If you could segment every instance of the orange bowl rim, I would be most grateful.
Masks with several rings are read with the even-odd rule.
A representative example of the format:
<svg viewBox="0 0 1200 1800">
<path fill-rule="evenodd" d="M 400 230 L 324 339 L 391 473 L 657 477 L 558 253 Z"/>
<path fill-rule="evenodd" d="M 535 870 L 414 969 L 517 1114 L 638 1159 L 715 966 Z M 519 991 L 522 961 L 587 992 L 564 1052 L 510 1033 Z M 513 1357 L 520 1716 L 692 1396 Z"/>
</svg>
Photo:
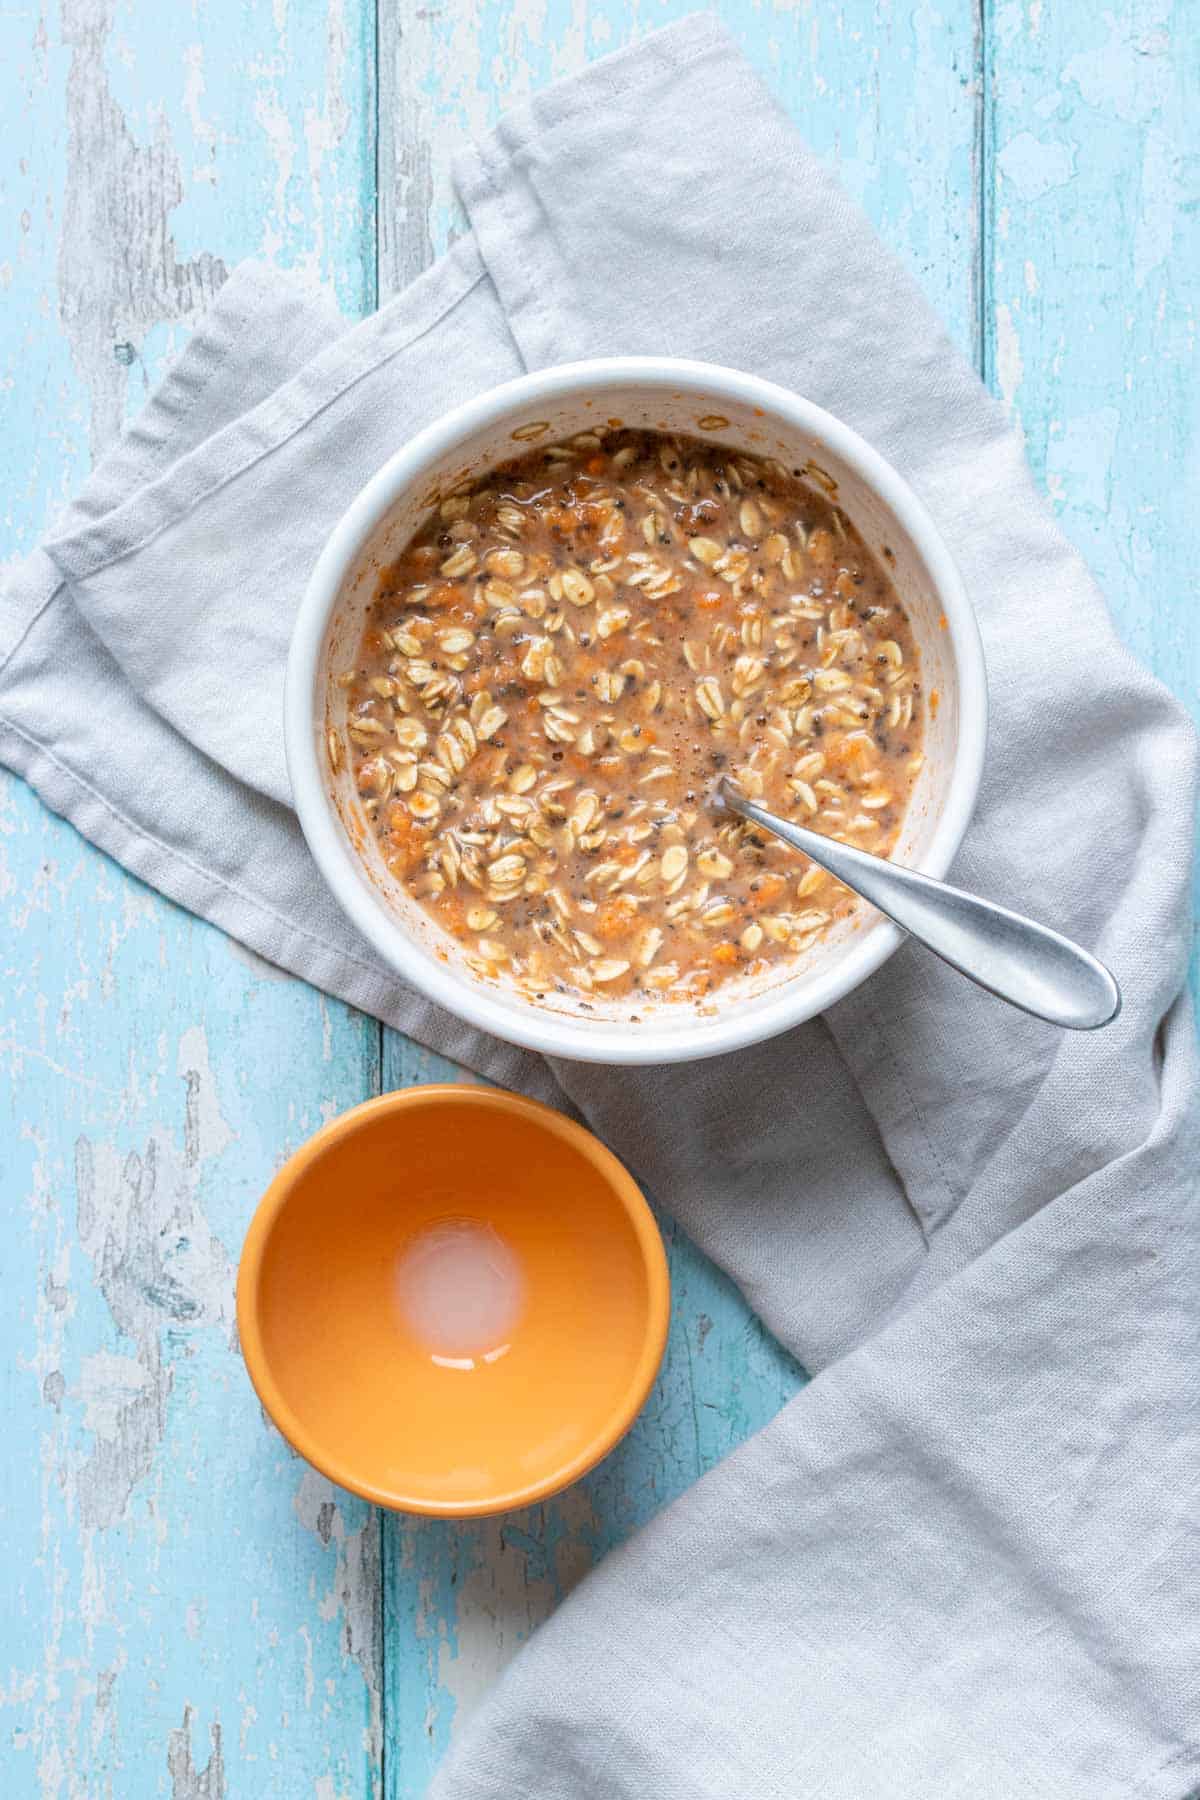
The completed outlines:
<svg viewBox="0 0 1200 1800">
<path fill-rule="evenodd" d="M 337 1485 L 387 1509 L 424 1516 L 460 1518 L 482 1517 L 538 1503 L 567 1487 L 600 1462 L 628 1431 L 650 1392 L 665 1350 L 669 1321 L 670 1283 L 665 1249 L 659 1229 L 644 1195 L 622 1163 L 592 1132 L 546 1104 L 508 1091 L 463 1083 L 435 1083 L 410 1086 L 357 1104 L 327 1123 L 303 1143 L 278 1170 L 256 1208 L 243 1243 L 236 1284 L 236 1314 L 241 1350 L 250 1379 L 264 1408 L 288 1442 L 305 1460 Z M 486 1500 L 448 1501 L 396 1493 L 363 1479 L 324 1451 L 282 1396 L 271 1369 L 262 1338 L 258 1306 L 264 1256 L 273 1229 L 299 1179 L 319 1156 L 376 1118 L 424 1107 L 467 1102 L 482 1109 L 519 1116 L 568 1142 L 593 1165 L 618 1200 L 633 1227 L 648 1285 L 646 1324 L 640 1355 L 625 1391 L 604 1427 L 575 1455 L 539 1479 Z"/>
</svg>

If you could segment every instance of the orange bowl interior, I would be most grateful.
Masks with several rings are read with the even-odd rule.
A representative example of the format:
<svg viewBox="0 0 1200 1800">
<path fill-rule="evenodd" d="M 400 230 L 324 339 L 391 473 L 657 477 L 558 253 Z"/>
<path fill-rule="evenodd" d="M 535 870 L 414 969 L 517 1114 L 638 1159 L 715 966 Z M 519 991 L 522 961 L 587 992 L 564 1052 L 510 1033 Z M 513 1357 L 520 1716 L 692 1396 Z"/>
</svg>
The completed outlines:
<svg viewBox="0 0 1200 1800">
<path fill-rule="evenodd" d="M 563 1487 L 599 1460 L 627 1429 L 649 1390 L 662 1354 L 668 1316 L 668 1280 L 660 1236 L 645 1201 L 624 1168 L 592 1135 L 547 1107 L 493 1089 L 436 1086 L 407 1089 L 356 1108 L 322 1130 L 286 1163 L 263 1199 L 246 1240 L 238 1281 L 238 1320 L 246 1363 L 264 1406 L 292 1444 L 332 1479 L 383 1505 L 422 1513 L 472 1515 L 529 1503 Z M 448 1231 L 496 1244 L 512 1279 L 506 1288 L 507 1325 L 495 1343 L 448 1344 L 423 1331 L 407 1295 L 415 1251 Z"/>
</svg>

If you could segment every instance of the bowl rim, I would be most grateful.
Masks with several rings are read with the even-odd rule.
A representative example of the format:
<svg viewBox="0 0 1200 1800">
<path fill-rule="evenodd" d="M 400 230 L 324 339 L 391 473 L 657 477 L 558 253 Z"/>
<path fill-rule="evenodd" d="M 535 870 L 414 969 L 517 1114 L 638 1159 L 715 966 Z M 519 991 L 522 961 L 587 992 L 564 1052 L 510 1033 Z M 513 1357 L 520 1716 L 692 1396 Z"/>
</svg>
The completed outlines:
<svg viewBox="0 0 1200 1800">
<path fill-rule="evenodd" d="M 236 1284 L 236 1316 L 241 1350 L 249 1377 L 264 1409 L 293 1448 L 329 1480 L 372 1503 L 394 1511 L 432 1517 L 465 1518 L 483 1517 L 537 1503 L 571 1485 L 601 1461 L 628 1431 L 650 1393 L 666 1347 L 670 1309 L 670 1278 L 663 1238 L 644 1194 L 619 1159 L 587 1128 L 541 1102 L 505 1090 L 464 1083 L 430 1083 L 405 1088 L 367 1100 L 338 1115 L 299 1146 L 276 1173 L 257 1206 L 243 1242 Z M 299 1179 L 322 1154 L 380 1117 L 465 1102 L 485 1110 L 516 1115 L 566 1141 L 591 1163 L 614 1195 L 633 1228 L 648 1285 L 645 1333 L 635 1368 L 607 1423 L 579 1451 L 544 1477 L 484 1501 L 444 1501 L 392 1492 L 364 1479 L 322 1448 L 282 1395 L 270 1364 L 261 1330 L 260 1299 L 264 1257 L 273 1231 Z"/>
<path fill-rule="evenodd" d="M 735 401 L 825 442 L 880 498 L 921 552 L 946 623 L 958 681 L 958 738 L 939 821 L 924 854 L 909 865 L 939 880 L 947 873 L 967 828 L 982 780 L 987 728 L 987 684 L 981 636 L 965 585 L 930 513 L 897 471 L 853 429 L 811 401 L 760 377 L 697 360 L 628 356 L 567 363 L 532 372 L 476 395 L 431 423 L 395 452 L 361 489 L 330 534 L 310 577 L 295 620 L 285 678 L 284 727 L 286 757 L 295 810 L 314 859 L 333 896 L 374 950 L 414 987 L 461 1020 L 501 1039 L 544 1054 L 608 1065 L 655 1065 L 722 1054 L 773 1037 L 824 1012 L 875 973 L 906 935 L 884 918 L 872 922 L 832 967 L 781 985 L 754 1005 L 664 1029 L 653 1022 L 589 1021 L 512 1005 L 502 994 L 450 971 L 411 937 L 364 882 L 320 768 L 315 712 L 317 677 L 329 622 L 353 563 L 396 500 L 459 442 L 531 404 L 599 394 L 620 384 Z"/>
</svg>

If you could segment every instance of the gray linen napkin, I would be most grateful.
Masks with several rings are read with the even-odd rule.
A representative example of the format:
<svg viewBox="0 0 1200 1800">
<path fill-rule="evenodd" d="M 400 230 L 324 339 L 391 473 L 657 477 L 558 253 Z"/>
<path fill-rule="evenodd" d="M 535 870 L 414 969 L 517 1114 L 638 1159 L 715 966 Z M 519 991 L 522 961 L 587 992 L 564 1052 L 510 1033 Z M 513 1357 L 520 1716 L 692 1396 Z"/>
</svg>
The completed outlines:
<svg viewBox="0 0 1200 1800">
<path fill-rule="evenodd" d="M 517 1659 L 434 1784 L 445 1800 L 567 1797 L 1047 1797 L 1064 1800 L 1184 1796 L 1200 1779 L 1200 1671 L 1197 1647 L 1196 1077 L 1185 971 L 1194 745 L 1181 712 L 1115 641 L 1100 598 L 1033 492 L 1016 435 L 947 342 L 918 293 L 711 21 L 690 19 L 539 97 L 459 161 L 472 234 L 383 312 L 350 330 L 281 275 L 253 267 L 236 272 L 158 392 L 0 605 L 0 755 L 85 834 L 147 880 L 273 960 L 498 1080 L 576 1107 L 721 1264 L 818 1378 L 768 1427 L 594 1573 Z M 986 640 L 995 713 L 986 784 L 957 872 L 965 883 L 1062 924 L 1116 968 L 1127 998 L 1118 1024 L 1095 1038 L 1064 1036 L 999 1006 L 911 947 L 824 1020 L 720 1062 L 642 1072 L 546 1063 L 462 1027 L 383 971 L 322 891 L 290 812 L 278 723 L 283 659 L 294 605 L 330 523 L 397 444 L 454 401 L 530 366 L 617 351 L 692 354 L 770 375 L 842 415 L 902 470 L 936 516 L 972 592 Z"/>
</svg>

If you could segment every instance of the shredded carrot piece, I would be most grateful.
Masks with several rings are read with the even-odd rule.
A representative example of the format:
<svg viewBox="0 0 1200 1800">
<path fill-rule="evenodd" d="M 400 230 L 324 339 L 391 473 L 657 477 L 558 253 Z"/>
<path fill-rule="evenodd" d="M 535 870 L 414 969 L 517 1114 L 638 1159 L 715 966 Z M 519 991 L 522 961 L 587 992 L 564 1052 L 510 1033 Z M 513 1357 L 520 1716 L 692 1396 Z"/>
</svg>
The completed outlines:
<svg viewBox="0 0 1200 1800">
<path fill-rule="evenodd" d="M 595 935 L 606 942 L 622 937 L 631 927 L 637 918 L 637 908 L 632 899 L 624 896 L 617 896 L 603 903 L 595 916 L 594 927 Z"/>
</svg>

